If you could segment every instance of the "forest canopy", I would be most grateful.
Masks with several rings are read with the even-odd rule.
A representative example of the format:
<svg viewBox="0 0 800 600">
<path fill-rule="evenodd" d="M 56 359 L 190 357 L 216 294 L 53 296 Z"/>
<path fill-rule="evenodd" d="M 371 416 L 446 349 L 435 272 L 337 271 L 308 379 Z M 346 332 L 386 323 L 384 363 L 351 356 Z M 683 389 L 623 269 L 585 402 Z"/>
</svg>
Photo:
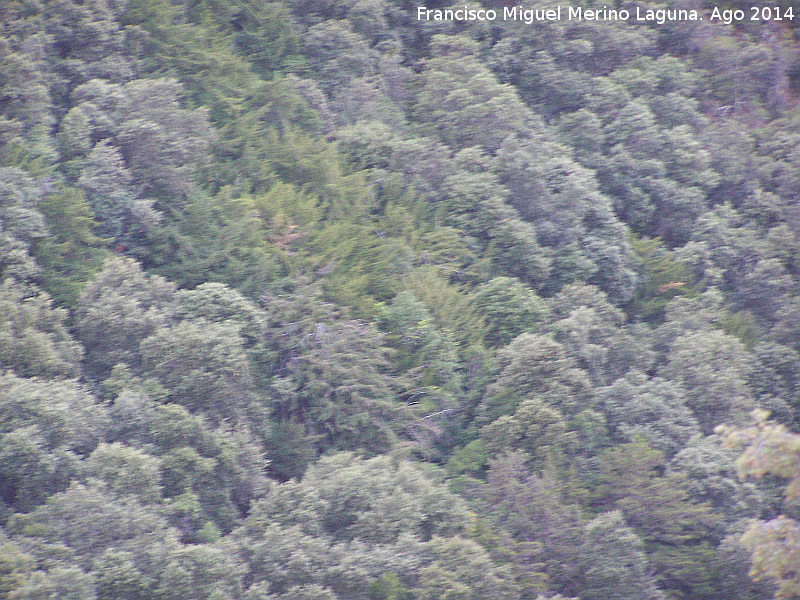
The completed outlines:
<svg viewBox="0 0 800 600">
<path fill-rule="evenodd" d="M 759 600 L 800 597 L 800 25 L 800 8 L 794 0 L 685 0 L 627 3 L 527 1 L 420 5 L 398 0 L 6 0 L 0 3 L 0 598 L 100 600 Z"/>
</svg>

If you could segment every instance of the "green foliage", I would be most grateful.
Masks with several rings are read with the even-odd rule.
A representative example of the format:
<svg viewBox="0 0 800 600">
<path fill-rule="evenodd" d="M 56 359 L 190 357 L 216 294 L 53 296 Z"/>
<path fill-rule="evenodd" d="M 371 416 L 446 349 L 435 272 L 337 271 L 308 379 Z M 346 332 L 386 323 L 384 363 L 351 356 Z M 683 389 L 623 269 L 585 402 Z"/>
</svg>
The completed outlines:
<svg viewBox="0 0 800 600">
<path fill-rule="evenodd" d="M 0 593 L 7 595 L 11 592 L 20 587 L 25 580 L 26 575 L 31 571 L 34 566 L 33 557 L 23 551 L 19 546 L 9 539 L 4 532 L 0 534 L 0 567 Z"/>
<path fill-rule="evenodd" d="M 232 198 L 229 190 L 223 190 L 214 199 L 202 194 L 190 198 L 185 207 L 175 214 L 175 223 L 154 232 L 149 236 L 150 252 L 147 258 L 154 270 L 186 287 L 193 287 L 207 281 L 219 282 L 238 287 L 246 294 L 254 296 L 261 292 L 270 281 L 283 271 L 281 263 L 267 244 L 266 233 L 260 226 L 256 209 L 248 198 Z"/>
<path fill-rule="evenodd" d="M 439 136 L 443 141 L 457 150 L 480 145 L 491 152 L 496 150 L 506 136 L 523 131 L 535 120 L 523 105 L 513 87 L 498 82 L 493 76 L 477 59 L 478 44 L 465 37 L 435 36 L 432 43 L 432 58 L 426 61 L 421 88 L 414 111 L 414 116 L 421 122 L 426 124 L 424 129 Z"/>
<path fill-rule="evenodd" d="M 345 322 L 329 327 L 319 322 L 314 331 L 301 341 L 300 351 L 286 363 L 284 372 L 274 380 L 274 394 L 271 400 L 278 421 L 292 421 L 305 424 L 307 434 L 320 436 L 319 449 L 335 447 L 342 449 L 363 448 L 371 452 L 387 451 L 394 442 L 402 424 L 410 420 L 410 413 L 393 395 L 390 379 L 387 375 L 386 349 L 381 347 L 379 335 L 372 325 L 355 321 Z"/>
<path fill-rule="evenodd" d="M 635 258 L 635 264 L 639 273 L 639 284 L 630 305 L 630 311 L 651 323 L 657 323 L 662 320 L 665 306 L 676 296 L 693 295 L 693 277 L 686 265 L 676 261 L 669 252 L 662 248 L 660 240 L 643 238 L 631 234 L 628 239 Z"/>
<path fill-rule="evenodd" d="M 408 589 L 403 586 L 396 573 L 390 572 L 382 575 L 369 586 L 368 594 L 369 600 L 400 600 L 408 594 Z"/>
<path fill-rule="evenodd" d="M 77 182 L 81 189 L 88 194 L 94 215 L 101 224 L 100 231 L 105 235 L 120 239 L 125 232 L 124 221 L 132 208 L 134 199 L 133 184 L 133 176 L 126 167 L 123 157 L 119 149 L 110 144 L 108 140 L 103 140 L 92 148 L 85 161 L 85 165 Z"/>
<path fill-rule="evenodd" d="M 302 58 L 299 52 L 300 43 L 297 33 L 289 21 L 289 12 L 286 6 L 275 2 L 256 2 L 251 5 L 243 3 L 232 22 L 239 31 L 234 35 L 234 42 L 241 55 L 252 64 L 255 72 L 268 80 L 275 71 L 280 71 L 284 66 L 299 62 Z"/>
<path fill-rule="evenodd" d="M 391 333 L 392 345 L 400 351 L 394 362 L 401 370 L 414 372 L 414 384 L 418 387 L 443 387 L 450 390 L 457 389 L 459 381 L 456 372 L 457 359 L 453 343 L 437 331 L 432 317 L 423 304 L 419 302 L 410 292 L 401 292 L 384 311 L 383 328 Z"/>
<path fill-rule="evenodd" d="M 450 537 L 464 531 L 467 520 L 466 508 L 460 499 L 445 490 L 435 471 L 385 457 L 379 457 L 365 461 L 348 454 L 339 454 L 334 457 L 322 460 L 309 470 L 303 483 L 317 491 L 324 507 L 321 523 L 328 533 L 338 539 L 359 539 L 375 543 L 396 541 L 403 531 L 411 531 L 425 541 L 435 536 Z"/>
<path fill-rule="evenodd" d="M 34 259 L 29 255 L 29 245 L 0 230 L 0 280 L 5 280 L 9 278 L 24 282 L 33 280 L 40 270 Z"/>
<path fill-rule="evenodd" d="M 65 173 L 87 196 L 102 234 L 116 238 L 117 242 L 127 246 L 141 243 L 142 235 L 159 224 L 162 215 L 154 208 L 154 196 L 160 201 L 159 207 L 180 206 L 187 194 L 195 188 L 201 164 L 206 161 L 214 136 L 205 109 L 187 110 L 179 105 L 184 90 L 177 81 L 165 79 L 149 80 L 138 79 L 122 84 L 93 79 L 76 87 L 72 94 L 75 105 L 65 116 L 60 138 L 66 166 Z"/>
<path fill-rule="evenodd" d="M 131 448 L 119 443 L 112 444 L 100 444 L 88 458 L 86 462 L 86 475 L 103 482 L 110 490 L 121 496 L 129 495 L 137 497 L 142 504 L 158 502 L 161 498 L 160 471 L 160 461 L 135 448 Z"/>
<path fill-rule="evenodd" d="M 96 600 L 96 596 L 93 585 L 92 577 L 78 568 L 55 567 L 47 572 L 35 571 L 16 589 L 8 597 L 19 600 L 35 600 L 41 598 L 56 597 L 68 600 L 77 600 L 81 599 Z"/>
<path fill-rule="evenodd" d="M 711 504 L 717 513 L 723 515 L 726 527 L 734 529 L 734 521 L 759 515 L 766 505 L 774 503 L 772 496 L 775 492 L 770 485 L 759 486 L 752 482 L 739 478 L 736 464 L 737 454 L 734 450 L 723 446 L 724 439 L 716 434 L 700 439 L 696 439 L 673 457 L 669 464 L 668 473 L 682 475 L 685 479 L 688 490 L 693 500 Z"/>
<path fill-rule="evenodd" d="M 582 518 L 577 508 L 562 501 L 557 483 L 550 472 L 546 471 L 540 475 L 533 473 L 525 466 L 528 456 L 523 452 L 518 451 L 490 460 L 486 486 L 481 489 L 481 509 L 490 526 L 495 539 L 488 544 L 494 555 L 511 563 L 516 578 L 527 597 L 533 597 L 545 587 L 564 593 L 575 593 L 580 587 L 580 547 L 582 543 Z"/>
<path fill-rule="evenodd" d="M 429 551 L 434 559 L 432 563 L 420 569 L 420 575 L 418 584 L 414 591 L 416 597 L 422 600 L 433 600 L 448 596 L 475 598 L 488 597 L 509 600 L 518 597 L 517 586 L 513 580 L 511 568 L 495 566 L 484 550 L 476 542 L 455 537 L 451 538 L 436 538 L 431 539 Z"/>
<path fill-rule="evenodd" d="M 776 425 L 766 420 L 767 414 L 761 410 L 753 413 L 755 424 L 743 429 L 723 428 L 718 429 L 730 447 L 737 448 L 745 447 L 745 451 L 736 462 L 740 475 L 751 475 L 757 477 L 773 474 L 788 481 L 783 493 L 788 500 L 800 496 L 800 436 L 787 430 L 783 425 Z M 782 514 L 769 522 L 752 521 L 741 541 L 752 553 L 753 564 L 749 575 L 757 581 L 772 580 L 777 584 L 776 597 L 790 597 L 797 594 L 800 584 L 795 567 L 800 551 L 797 521 Z"/>
<path fill-rule="evenodd" d="M 587 600 L 638 599 L 656 600 L 665 597 L 655 584 L 648 572 L 648 565 L 642 542 L 631 528 L 626 525 L 622 514 L 617 510 L 597 517 L 585 525 L 582 552 L 582 567 L 584 571 L 585 583 L 581 593 Z"/>
<path fill-rule="evenodd" d="M 741 311 L 727 315 L 720 324 L 723 332 L 738 339 L 748 351 L 752 351 L 753 347 L 756 343 L 758 335 L 758 330 L 756 322 L 751 313 L 747 311 Z"/>
<path fill-rule="evenodd" d="M 752 393 L 747 384 L 747 378 L 751 370 L 751 360 L 743 345 L 736 339 L 719 331 L 708 331 L 701 333 L 689 333 L 674 341 L 667 362 L 660 372 L 665 378 L 680 384 L 687 392 L 687 405 L 694 413 L 705 434 L 710 433 L 716 425 L 723 423 L 738 424 L 744 423 L 750 410 L 754 407 Z"/>
<path fill-rule="evenodd" d="M 592 387 L 584 372 L 574 366 L 574 362 L 567 357 L 562 346 L 549 338 L 524 332 L 497 353 L 497 376 L 489 388 L 485 408 L 487 416 L 494 417 L 513 411 L 525 398 L 540 398 L 547 405 L 560 411 L 566 416 L 572 416 L 587 407 L 592 394 Z"/>
<path fill-rule="evenodd" d="M 5 98 L 0 108 L 0 122 L 2 126 L 0 137 L 0 167 L 20 167 L 35 176 L 43 175 L 49 171 L 55 158 L 52 142 L 48 139 L 47 130 L 52 127 L 51 98 L 41 70 L 29 53 L 18 51 L 14 52 L 4 36 L 0 41 L 0 97 Z"/>
<path fill-rule="evenodd" d="M 17 515 L 9 525 L 11 532 L 38 539 L 41 543 L 62 544 L 75 553 L 75 564 L 87 568 L 110 547 L 139 554 L 149 545 L 151 551 L 158 551 L 163 544 L 174 540 L 174 532 L 159 515 L 141 506 L 133 499 L 116 500 L 104 494 L 101 489 L 87 487 L 74 483 L 67 490 L 55 495 L 50 502 L 25 515 Z"/>
<path fill-rule="evenodd" d="M 96 579 L 95 584 L 99 600 L 110 600 L 114 598 L 128 598 L 147 597 L 149 587 L 145 577 L 135 563 L 135 557 L 129 552 L 113 550 L 107 550 L 98 561 L 95 571 Z"/>
<path fill-rule="evenodd" d="M 710 23 L 708 2 L 669 8 L 704 8 L 703 21 L 653 23 L 586 20 L 469 22 L 419 21 L 410 5 L 384 0 L 60 0 L 0 2 L 0 371 L 0 597 L 25 598 L 240 600 L 646 598 L 762 600 L 774 592 L 796 594 L 798 372 L 800 232 L 797 91 L 797 20 Z M 777 421 L 719 433 L 747 447 L 741 467 L 757 479 L 738 478 L 734 451 L 709 434 L 721 423 L 743 426 L 755 406 L 770 410 Z M 548 9 L 543 0 L 525 0 L 517 9 Z"/>
<path fill-rule="evenodd" d="M 45 221 L 38 207 L 43 195 L 44 189 L 42 180 L 35 180 L 26 172 L 18 168 L 0 167 L 0 221 L 5 232 L 24 243 L 29 243 L 35 239 L 43 237 L 48 234 Z"/>
<path fill-rule="evenodd" d="M 169 328 L 161 329 L 141 342 L 139 350 L 141 354 L 143 373 L 156 378 L 166 391 L 168 400 L 185 406 L 194 412 L 201 412 L 214 421 L 230 419 L 233 423 L 250 402 L 253 384 L 250 368 L 238 327 L 229 323 L 218 324 L 199 319 L 195 321 L 184 321 Z"/>
<path fill-rule="evenodd" d="M 665 464 L 663 455 L 641 442 L 629 444 L 622 444 L 604 452 L 596 492 L 602 506 L 619 510 L 644 542 L 648 558 L 665 582 L 665 587 L 693 594 L 707 594 L 713 590 L 713 554 L 710 547 L 709 533 L 719 520 L 708 505 L 691 502 L 685 481 L 680 475 L 658 476 L 658 470 Z"/>
<path fill-rule="evenodd" d="M 627 324 L 623 312 L 611 304 L 607 295 L 595 287 L 579 283 L 573 283 L 565 287 L 549 301 L 550 311 L 547 329 L 554 333 L 555 340 L 562 344 L 567 354 L 576 361 L 578 365 L 588 373 L 596 385 L 607 384 L 634 368 L 646 371 L 651 367 L 654 358 L 647 329 L 640 325 Z"/>
<path fill-rule="evenodd" d="M 304 425 L 290 421 L 278 422 L 273 426 L 269 436 L 265 441 L 266 454 L 270 460 L 268 471 L 271 477 L 283 482 L 293 479 L 300 479 L 308 466 L 316 458 L 315 436 L 306 435 Z"/>
<path fill-rule="evenodd" d="M 309 27 L 303 39 L 304 53 L 308 61 L 307 66 L 314 76 L 321 81 L 325 91 L 331 94 L 334 89 L 343 87 L 351 80 L 372 75 L 374 52 L 360 35 L 352 31 L 351 25 L 347 21 L 327 20 Z"/>
<path fill-rule="evenodd" d="M 597 405 L 604 413 L 613 441 L 630 443 L 643 440 L 652 448 L 670 456 L 684 448 L 696 436 L 700 434 L 699 424 L 687 406 L 685 392 L 680 386 L 658 378 L 649 379 L 641 372 L 633 371 L 609 386 L 598 390 Z"/>
<path fill-rule="evenodd" d="M 438 275 L 434 267 L 423 266 L 415 269 L 403 283 L 406 289 L 414 294 L 430 313 L 440 331 L 455 340 L 461 351 L 470 345 L 481 343 L 485 335 L 485 321 L 479 313 L 474 297 L 453 284 L 448 284 L 443 277 Z"/>
<path fill-rule="evenodd" d="M 593 173 L 576 162 L 561 147 L 540 134 L 532 141 L 509 136 L 503 143 L 497 154 L 500 171 L 500 179 L 510 192 L 508 200 L 535 229 L 539 243 L 551 250 L 553 263 L 547 289 L 551 294 L 562 286 L 579 280 L 598 285 L 616 301 L 626 301 L 630 296 L 636 279 L 630 268 L 630 251 L 625 241 L 624 227 L 613 213 L 611 200 L 600 192 Z"/>
<path fill-rule="evenodd" d="M 45 292 L 15 283 L 14 278 L 8 278 L 0 284 L 0 334 L 0 366 L 23 377 L 69 378 L 79 375 L 83 349 L 70 336 L 65 325 L 67 315 L 64 309 L 55 308 L 51 299 Z"/>
<path fill-rule="evenodd" d="M 546 315 L 547 309 L 543 301 L 533 292 L 516 279 L 505 277 L 497 277 L 477 287 L 473 294 L 475 305 L 488 323 L 486 341 L 493 346 L 503 346 L 522 333 L 534 331 L 537 323 L 542 321 Z"/>
<path fill-rule="evenodd" d="M 538 398 L 529 398 L 520 404 L 513 416 L 502 416 L 481 429 L 481 442 L 489 454 L 494 455 L 521 449 L 530 455 L 530 463 L 535 469 L 539 470 L 549 465 L 563 464 L 564 456 L 573 452 L 577 444 L 575 432 L 568 430 L 568 425 L 563 416 L 558 410 L 547 406 Z"/>
<path fill-rule="evenodd" d="M 166 73 L 179 78 L 187 86 L 190 97 L 195 104 L 209 106 L 211 120 L 224 124 L 241 113 L 246 95 L 257 87 L 257 81 L 246 62 L 235 55 L 229 39 L 211 27 L 189 24 L 179 8 L 174 8 L 156 0 L 135 0 L 129 3 L 122 18 L 123 22 L 138 26 L 149 34 L 142 39 L 146 58 L 143 65 L 149 73 Z"/>
<path fill-rule="evenodd" d="M 119 363 L 124 363 L 136 368 L 141 362 L 139 343 L 151 335 L 166 328 L 174 318 L 175 307 L 174 298 L 176 286 L 159 276 L 147 276 L 137 262 L 129 259 L 115 258 L 106 262 L 103 270 L 93 279 L 79 299 L 74 314 L 77 336 L 87 349 L 86 368 L 90 376 L 100 379 L 107 377 L 113 367 Z"/>
<path fill-rule="evenodd" d="M 548 279 L 550 263 L 546 254 L 540 247 L 533 227 L 520 219 L 516 210 L 505 202 L 508 192 L 492 171 L 492 159 L 481 148 L 471 147 L 460 151 L 453 159 L 458 170 L 444 179 L 441 186 L 445 196 L 444 222 L 463 230 L 480 242 L 485 259 L 504 274 L 511 275 L 539 286 Z"/>
<path fill-rule="evenodd" d="M 797 378 L 800 373 L 800 359 L 794 351 L 783 345 L 767 342 L 760 342 L 753 350 L 756 360 L 750 379 L 748 383 L 762 406 L 772 411 L 774 418 L 787 422 L 796 419 L 797 395 L 799 391 Z"/>
<path fill-rule="evenodd" d="M 215 137 L 208 121 L 208 113 L 206 109 L 185 110 L 180 107 L 182 88 L 176 81 L 160 80 L 135 80 L 125 84 L 121 90 L 124 96 L 117 109 L 118 113 L 119 129 L 116 140 L 127 165 L 145 197 L 180 197 L 188 192 L 199 168 L 209 155 L 209 146 Z"/>
<path fill-rule="evenodd" d="M 392 297 L 397 290 L 399 279 L 411 270 L 412 256 L 410 249 L 401 242 L 392 240 L 386 241 L 368 224 L 348 222 L 335 222 L 325 228 L 316 236 L 312 247 L 318 250 L 321 267 L 316 271 L 325 275 L 323 282 L 333 299 L 340 304 L 353 306 L 368 314 L 374 310 L 373 300 L 384 301 Z"/>
<path fill-rule="evenodd" d="M 105 240 L 94 235 L 93 230 L 95 224 L 91 210 L 82 192 L 73 188 L 64 188 L 57 193 L 49 195 L 39 203 L 38 208 L 45 218 L 50 235 L 35 241 L 31 252 L 42 269 L 37 279 L 41 286 L 51 294 L 57 304 L 64 306 L 73 306 L 88 281 L 101 269 L 103 260 L 107 254 L 103 249 Z"/>
<path fill-rule="evenodd" d="M 482 440 L 478 439 L 470 442 L 462 447 L 454 449 L 446 464 L 447 471 L 452 475 L 456 476 L 464 474 L 476 477 L 483 475 L 489 460 L 489 455 L 483 444 Z"/>
<path fill-rule="evenodd" d="M 514 597 L 515 586 L 506 569 L 496 566 L 481 547 L 463 536 L 469 525 L 469 514 L 463 501 L 447 489 L 441 474 L 433 467 L 397 460 L 387 456 L 364 460 L 349 454 L 336 454 L 321 459 L 309 469 L 301 483 L 291 481 L 274 487 L 269 495 L 254 505 L 243 527 L 234 534 L 245 556 L 254 579 L 272 593 L 285 594 L 300 593 L 297 587 L 314 588 L 319 595 L 326 588 L 340 597 L 384 593 L 407 597 L 402 588 L 408 589 L 411 597 L 437 597 L 446 590 L 454 588 L 471 595 L 474 588 L 479 597 Z"/>
<path fill-rule="evenodd" d="M 184 539 L 188 542 L 196 541 L 199 533 L 208 521 L 226 533 L 232 528 L 238 516 L 247 512 L 249 504 L 265 492 L 265 470 L 267 463 L 259 446 L 245 429 L 212 428 L 203 417 L 189 414 L 181 405 L 168 404 L 158 408 L 152 418 L 151 441 L 157 448 L 155 453 L 160 460 L 160 474 L 164 497 L 169 499 L 168 508 L 173 520 L 182 527 Z"/>
<path fill-rule="evenodd" d="M 223 549 L 203 544 L 183 547 L 172 552 L 163 568 L 157 591 L 158 595 L 162 597 L 168 596 L 182 600 L 199 600 L 203 598 L 234 598 L 240 594 L 241 587 L 237 565 L 228 557 Z"/>
<path fill-rule="evenodd" d="M 23 379 L 7 373 L 0 380 L 0 459 L 1 488 L 3 502 L 21 511 L 30 511 L 52 494 L 63 491 L 78 471 L 78 457 L 89 455 L 104 438 L 109 428 L 107 411 L 82 387 L 74 381 L 50 381 L 35 379 Z"/>
</svg>

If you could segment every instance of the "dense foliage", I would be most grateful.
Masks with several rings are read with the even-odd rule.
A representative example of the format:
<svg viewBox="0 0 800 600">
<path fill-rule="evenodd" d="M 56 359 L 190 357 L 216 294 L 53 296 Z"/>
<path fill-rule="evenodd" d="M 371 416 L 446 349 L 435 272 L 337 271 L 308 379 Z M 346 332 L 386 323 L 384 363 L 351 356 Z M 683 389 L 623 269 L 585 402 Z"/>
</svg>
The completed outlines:
<svg viewBox="0 0 800 600">
<path fill-rule="evenodd" d="M 723 23 L 707 18 L 713 8 L 746 8 L 742 1 L 681 0 L 673 6 L 706 16 L 699 21 L 422 21 L 404 0 L 3 0 L 0 4 L 0 598 L 100 600 L 424 600 L 454 599 L 710 600 L 800 597 L 800 10 L 794 2 L 752 3 L 792 11 L 793 19 Z M 550 8 L 542 0 L 522 0 L 518 9 Z"/>
</svg>

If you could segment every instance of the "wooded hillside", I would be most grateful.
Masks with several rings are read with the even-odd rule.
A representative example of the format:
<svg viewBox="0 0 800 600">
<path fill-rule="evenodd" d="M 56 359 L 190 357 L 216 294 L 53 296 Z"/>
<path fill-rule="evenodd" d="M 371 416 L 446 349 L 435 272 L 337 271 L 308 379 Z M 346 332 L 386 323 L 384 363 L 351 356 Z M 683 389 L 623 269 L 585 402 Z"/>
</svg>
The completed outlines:
<svg viewBox="0 0 800 600">
<path fill-rule="evenodd" d="M 400 0 L 1 0 L 0 5 L 0 600 L 149 600 L 759 600 L 800 597 L 800 8 L 795 0 L 619 2 L 613 8 L 697 11 L 697 21 L 503 20 L 503 1 L 495 21 L 418 20 L 418 4 Z M 744 13 L 730 24 L 710 18 L 714 9 Z M 522 0 L 519 11 L 555 7 L 543 0 Z M 561 6 L 603 9 L 602 2 L 565 0 Z M 431 0 L 428 9 L 462 8 Z"/>
</svg>

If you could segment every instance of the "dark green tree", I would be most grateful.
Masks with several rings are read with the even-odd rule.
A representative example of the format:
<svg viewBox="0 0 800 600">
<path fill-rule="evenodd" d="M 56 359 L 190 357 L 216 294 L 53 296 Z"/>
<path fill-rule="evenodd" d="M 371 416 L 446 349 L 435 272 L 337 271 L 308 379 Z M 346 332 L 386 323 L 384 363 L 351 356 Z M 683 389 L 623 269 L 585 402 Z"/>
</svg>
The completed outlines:
<svg viewBox="0 0 800 600">
<path fill-rule="evenodd" d="M 373 325 L 355 321 L 343 321 L 333 324 L 317 323 L 312 331 L 300 339 L 296 354 L 287 361 L 273 384 L 272 403 L 276 419 L 282 422 L 291 421 L 303 424 L 308 435 L 319 436 L 318 448 L 322 449 L 333 447 L 346 449 L 362 447 L 371 452 L 382 452 L 390 449 L 404 425 L 412 419 L 409 409 L 395 396 L 388 372 L 387 351 Z"/>
<path fill-rule="evenodd" d="M 74 305 L 83 288 L 92 276 L 102 268 L 103 261 L 107 254 L 103 249 L 106 240 L 96 236 L 93 231 L 96 225 L 91 209 L 84 195 L 78 190 L 66 187 L 48 196 L 39 203 L 38 208 L 45 217 L 50 235 L 36 240 L 31 250 L 42 270 L 37 279 L 40 285 L 51 294 L 57 304 L 70 306 Z"/>
<path fill-rule="evenodd" d="M 503 455 L 490 461 L 486 484 L 480 488 L 481 507 L 488 531 L 476 538 L 489 547 L 499 559 L 510 562 L 518 582 L 526 597 L 533 598 L 545 588 L 568 594 L 575 594 L 581 589 L 580 554 L 583 540 L 581 515 L 578 508 L 562 500 L 559 493 L 559 486 L 552 473 L 546 471 L 540 475 L 531 472 L 526 465 L 529 456 L 520 451 Z"/>
<path fill-rule="evenodd" d="M 601 507 L 620 510 L 626 521 L 641 538 L 649 561 L 657 571 L 664 590 L 674 590 L 678 593 L 710 595 L 714 588 L 713 555 L 710 533 L 719 520 L 718 516 L 712 513 L 709 505 L 695 502 L 691 499 L 685 480 L 678 474 L 659 476 L 659 470 L 663 469 L 665 462 L 663 454 L 650 448 L 646 443 L 636 442 L 617 446 L 606 451 L 601 457 L 600 476 L 595 493 Z"/>
</svg>

